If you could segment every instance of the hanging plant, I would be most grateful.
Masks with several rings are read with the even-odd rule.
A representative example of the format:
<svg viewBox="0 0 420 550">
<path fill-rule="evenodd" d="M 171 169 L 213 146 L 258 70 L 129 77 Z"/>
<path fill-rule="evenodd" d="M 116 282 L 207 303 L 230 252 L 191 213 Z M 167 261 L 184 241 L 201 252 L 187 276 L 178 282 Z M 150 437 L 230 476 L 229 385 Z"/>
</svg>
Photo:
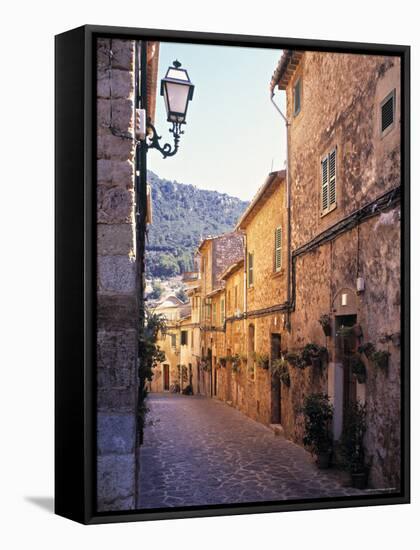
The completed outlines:
<svg viewBox="0 0 420 550">
<path fill-rule="evenodd" d="M 254 358 L 257 364 L 257 366 L 265 370 L 268 370 L 269 366 L 269 358 L 268 354 L 262 354 L 254 353 Z"/>
<path fill-rule="evenodd" d="M 358 338 L 362 337 L 363 333 L 362 328 L 360 324 L 356 324 L 352 327 L 354 336 L 355 336 Z"/>
<path fill-rule="evenodd" d="M 327 361 L 328 357 L 328 353 L 327 348 L 318 345 L 314 343 L 310 343 L 305 345 L 301 355 L 306 364 L 307 365 L 311 365 L 314 367 L 320 367 Z"/>
<path fill-rule="evenodd" d="M 288 364 L 286 360 L 282 357 L 272 361 L 270 369 L 272 375 L 278 377 L 282 383 L 288 387 L 290 387 L 290 376 L 288 368 Z"/>
<path fill-rule="evenodd" d="M 352 374 L 356 377 L 357 381 L 361 384 L 366 382 L 367 373 L 366 368 L 359 354 L 355 354 L 350 357 L 350 361 L 349 361 Z"/>
<path fill-rule="evenodd" d="M 201 367 L 203 371 L 208 372 L 211 370 L 211 366 L 210 361 L 208 358 L 205 358 L 201 360 Z"/>
<path fill-rule="evenodd" d="M 230 358 L 232 366 L 232 372 L 237 373 L 241 372 L 240 371 L 241 361 L 241 357 L 238 355 L 240 354 L 236 354 L 230 357 Z"/>
<path fill-rule="evenodd" d="M 270 371 L 273 376 L 279 376 L 284 370 L 288 368 L 288 364 L 287 360 L 283 357 L 276 359 L 271 362 Z"/>
<path fill-rule="evenodd" d="M 370 357 L 370 359 L 376 367 L 380 368 L 382 370 L 386 370 L 388 366 L 390 353 L 387 351 L 382 350 L 378 350 L 378 351 L 373 352 Z"/>
<path fill-rule="evenodd" d="M 329 315 L 328 314 L 324 314 L 320 316 L 319 321 L 324 332 L 325 336 L 330 336 L 331 332 L 331 320 Z"/>
<path fill-rule="evenodd" d="M 219 358 L 219 362 L 221 366 L 221 367 L 225 368 L 226 366 L 227 361 L 227 357 L 223 356 Z"/>
<path fill-rule="evenodd" d="M 295 353 L 291 352 L 291 353 L 286 354 L 285 358 L 287 362 L 291 364 L 293 367 L 301 370 L 305 369 L 308 365 L 307 361 L 305 359 L 301 353 Z"/>
<path fill-rule="evenodd" d="M 358 347 L 358 352 L 364 354 L 367 359 L 371 360 L 372 355 L 375 351 L 375 347 L 373 343 L 369 342 L 366 342 Z"/>
<path fill-rule="evenodd" d="M 343 326 L 337 330 L 337 335 L 341 336 L 344 338 L 348 338 L 352 336 L 353 336 L 354 332 L 353 331 L 353 327 Z"/>
</svg>

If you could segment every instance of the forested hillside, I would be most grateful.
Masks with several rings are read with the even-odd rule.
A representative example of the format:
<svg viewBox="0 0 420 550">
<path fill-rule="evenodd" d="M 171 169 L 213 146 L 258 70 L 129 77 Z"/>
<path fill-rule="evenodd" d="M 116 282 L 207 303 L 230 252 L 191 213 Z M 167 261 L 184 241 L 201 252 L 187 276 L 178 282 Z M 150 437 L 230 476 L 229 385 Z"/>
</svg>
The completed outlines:
<svg viewBox="0 0 420 550">
<path fill-rule="evenodd" d="M 202 238 L 211 235 L 217 235 L 233 229 L 240 216 L 249 203 L 223 193 L 200 189 L 194 186 L 161 179 L 155 173 L 148 171 L 148 180 L 152 189 L 153 223 L 149 228 L 146 257 L 146 277 L 166 279 L 192 269 L 193 252 Z"/>
</svg>

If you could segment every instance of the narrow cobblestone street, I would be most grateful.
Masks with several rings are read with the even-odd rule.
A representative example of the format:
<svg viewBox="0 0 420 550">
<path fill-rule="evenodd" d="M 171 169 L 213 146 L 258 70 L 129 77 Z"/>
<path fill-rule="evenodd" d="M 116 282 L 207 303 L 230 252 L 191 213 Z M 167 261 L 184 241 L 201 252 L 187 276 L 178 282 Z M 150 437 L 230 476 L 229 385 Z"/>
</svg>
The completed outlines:
<svg viewBox="0 0 420 550">
<path fill-rule="evenodd" d="M 359 495 L 365 492 L 348 487 L 343 487 L 342 473 L 332 470 L 318 470 L 310 455 L 304 449 L 281 437 L 275 435 L 269 428 L 250 419 L 238 411 L 221 402 L 198 396 L 185 396 L 170 394 L 150 394 L 146 402 L 151 411 L 147 418 L 153 422 L 146 427 L 144 441 L 141 451 L 140 495 L 142 508 L 150 508 L 250 502 Z"/>
</svg>

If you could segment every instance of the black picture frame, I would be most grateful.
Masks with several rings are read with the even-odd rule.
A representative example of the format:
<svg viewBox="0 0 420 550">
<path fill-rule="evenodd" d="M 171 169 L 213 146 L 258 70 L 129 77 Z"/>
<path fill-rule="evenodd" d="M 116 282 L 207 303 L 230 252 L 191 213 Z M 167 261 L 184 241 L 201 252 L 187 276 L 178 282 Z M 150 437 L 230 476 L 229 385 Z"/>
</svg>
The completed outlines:
<svg viewBox="0 0 420 550">
<path fill-rule="evenodd" d="M 410 46 L 269 37 L 87 25 L 55 36 L 55 121 L 56 148 L 55 153 L 55 434 L 55 512 L 64 517 L 87 524 L 242 514 L 410 503 L 410 208 Z M 182 42 L 201 44 L 248 46 L 263 48 L 289 48 L 330 52 L 357 53 L 399 56 L 401 60 L 402 243 L 401 250 L 401 352 L 402 356 L 401 379 L 401 443 L 402 465 L 400 493 L 366 496 L 362 498 L 348 497 L 272 503 L 223 505 L 155 510 L 98 513 L 95 509 L 96 448 L 95 399 L 95 339 L 96 253 L 95 146 L 95 41 L 97 37 L 107 37 Z"/>
</svg>

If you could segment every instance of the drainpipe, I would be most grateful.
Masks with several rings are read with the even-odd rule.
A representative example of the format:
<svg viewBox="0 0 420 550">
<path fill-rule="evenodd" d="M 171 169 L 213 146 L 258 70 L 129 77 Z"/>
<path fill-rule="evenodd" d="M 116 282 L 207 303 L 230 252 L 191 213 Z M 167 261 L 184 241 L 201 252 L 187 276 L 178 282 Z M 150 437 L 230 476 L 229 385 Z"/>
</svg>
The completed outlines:
<svg viewBox="0 0 420 550">
<path fill-rule="evenodd" d="M 290 127 L 290 123 L 274 100 L 274 89 L 271 89 L 270 100 L 275 108 L 282 118 L 285 124 L 287 137 L 286 138 L 286 198 L 287 220 L 287 264 L 287 302 L 289 306 L 287 313 L 287 318 L 286 327 L 289 333 L 291 328 L 290 317 L 291 295 L 291 264 L 292 260 L 291 253 L 291 194 L 290 186 L 291 188 L 290 179 L 290 141 L 289 143 L 290 135 L 289 129 Z"/>
</svg>

